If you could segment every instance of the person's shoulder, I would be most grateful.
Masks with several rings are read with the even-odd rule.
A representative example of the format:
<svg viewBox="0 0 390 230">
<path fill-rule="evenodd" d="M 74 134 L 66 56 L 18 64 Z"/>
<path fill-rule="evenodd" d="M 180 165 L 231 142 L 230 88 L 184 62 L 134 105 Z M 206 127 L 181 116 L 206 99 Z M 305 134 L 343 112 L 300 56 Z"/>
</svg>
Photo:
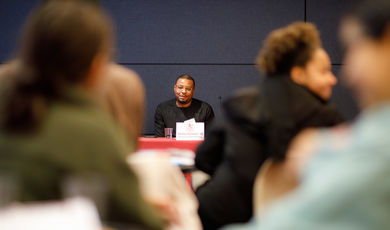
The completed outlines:
<svg viewBox="0 0 390 230">
<path fill-rule="evenodd" d="M 308 89 L 298 85 L 292 86 L 293 88 L 291 95 L 292 103 L 292 111 L 296 119 L 305 121 L 309 119 L 314 116 L 314 118 L 324 123 L 324 125 L 332 125 L 340 123 L 344 121 L 343 117 L 329 100 L 324 100 L 318 96 L 311 92 Z"/>
<path fill-rule="evenodd" d="M 14 73 L 14 71 L 19 69 L 21 64 L 19 60 L 15 59 L 16 60 L 11 60 L 11 61 L 0 65 L 0 79 L 8 77 Z"/>
<path fill-rule="evenodd" d="M 260 89 L 259 85 L 256 85 L 248 87 L 239 89 L 236 91 L 228 98 L 223 102 L 223 111 L 227 118 L 231 121 L 243 123 L 255 124 L 262 123 L 263 116 L 260 114 L 264 113 L 264 109 L 262 109 L 262 101 L 260 96 Z"/>
<path fill-rule="evenodd" d="M 258 97 L 260 91 L 259 85 L 255 85 L 253 86 L 252 86 L 241 88 L 235 91 L 230 98 L 231 100 L 238 99 L 236 100 L 245 99 L 254 98 Z"/>
<path fill-rule="evenodd" d="M 53 127 L 60 127 L 59 130 L 74 132 L 74 129 L 77 128 L 78 132 L 81 136 L 85 134 L 89 134 L 94 137 L 101 136 L 109 136 L 116 135 L 120 131 L 115 127 L 117 126 L 113 119 L 109 115 L 108 113 L 105 113 L 101 107 L 87 95 L 81 93 L 74 96 L 71 100 L 64 102 L 60 102 L 52 105 L 49 114 L 50 116 L 48 120 L 50 125 Z"/>
<path fill-rule="evenodd" d="M 309 107 L 316 108 L 321 107 L 327 104 L 327 101 L 323 99 L 319 96 L 312 92 L 311 90 L 304 86 L 298 84 L 293 81 L 289 78 L 285 78 L 282 80 L 284 80 L 283 84 L 279 84 L 283 91 L 284 91 L 288 92 L 282 96 L 288 98 L 282 98 L 280 99 L 287 100 L 288 100 L 300 109 Z"/>
<path fill-rule="evenodd" d="M 8 62 L 0 65 L 0 86 L 3 90 L 7 86 L 14 80 L 16 75 L 19 73 L 20 69 L 21 63 L 18 59 L 15 59 Z"/>
<path fill-rule="evenodd" d="M 74 141 L 75 146 L 86 145 L 95 145 L 99 148 L 99 152 L 105 151 L 112 152 L 117 152 L 121 155 L 128 154 L 132 147 L 128 141 L 123 131 L 109 114 L 103 111 L 103 109 L 92 101 L 90 104 L 77 105 L 59 104 L 53 108 L 48 126 L 48 130 L 49 132 L 64 138 L 71 136 Z M 85 147 L 91 149 L 97 149 L 92 146 Z M 59 129 L 61 133 L 59 134 Z"/>
<path fill-rule="evenodd" d="M 164 101 L 160 103 L 159 103 L 157 107 L 159 108 L 174 107 L 176 104 L 176 99 L 169 99 L 171 100 Z"/>
<path fill-rule="evenodd" d="M 130 69 L 115 63 L 111 63 L 107 66 L 106 71 L 107 75 L 112 78 L 124 80 L 128 80 L 137 79 L 137 80 L 140 78 L 138 74 L 134 71 Z"/>
<path fill-rule="evenodd" d="M 105 76 L 101 78 L 100 90 L 107 91 L 111 89 L 115 91 L 120 90 L 126 91 L 143 90 L 144 86 L 142 81 L 138 74 L 134 71 L 130 69 L 115 63 L 109 63 L 106 68 L 103 74 Z"/>
<path fill-rule="evenodd" d="M 327 103 L 320 105 L 319 106 L 318 110 L 322 117 L 327 119 L 329 124 L 330 125 L 334 125 L 342 123 L 346 121 L 345 117 L 340 113 L 332 103 L 328 102 Z"/>
<path fill-rule="evenodd" d="M 165 111 L 172 111 L 176 109 L 176 99 L 172 99 L 165 101 L 160 103 L 160 104 L 157 105 L 156 109 L 156 113 L 163 113 Z"/>
<path fill-rule="evenodd" d="M 248 110 L 256 108 L 256 104 L 257 105 L 259 101 L 259 97 L 260 89 L 258 85 L 254 85 L 254 86 L 247 87 L 236 90 L 232 95 L 228 97 L 226 101 L 224 103 L 224 108 L 227 109 L 236 108 L 239 110 Z"/>
<path fill-rule="evenodd" d="M 205 101 L 199 99 L 193 98 L 192 101 L 193 104 L 198 104 L 202 106 L 203 107 L 208 108 L 212 108 L 210 104 Z"/>
</svg>

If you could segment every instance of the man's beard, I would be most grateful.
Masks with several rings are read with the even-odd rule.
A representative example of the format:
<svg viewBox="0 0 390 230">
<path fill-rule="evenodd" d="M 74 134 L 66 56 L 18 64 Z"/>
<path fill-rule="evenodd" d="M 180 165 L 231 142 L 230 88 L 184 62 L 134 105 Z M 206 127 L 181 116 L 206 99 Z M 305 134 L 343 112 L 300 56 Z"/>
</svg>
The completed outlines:
<svg viewBox="0 0 390 230">
<path fill-rule="evenodd" d="M 182 101 L 178 99 L 177 100 L 178 103 L 182 105 L 185 105 L 191 102 L 192 100 L 192 98 L 189 99 L 185 101 Z"/>
</svg>

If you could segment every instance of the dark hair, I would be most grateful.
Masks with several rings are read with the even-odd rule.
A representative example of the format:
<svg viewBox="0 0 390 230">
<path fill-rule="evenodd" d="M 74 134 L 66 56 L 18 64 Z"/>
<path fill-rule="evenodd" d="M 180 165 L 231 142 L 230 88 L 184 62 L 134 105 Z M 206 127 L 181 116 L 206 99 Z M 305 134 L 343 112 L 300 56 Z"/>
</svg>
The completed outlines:
<svg viewBox="0 0 390 230">
<path fill-rule="evenodd" d="M 284 74 L 288 74 L 294 65 L 304 67 L 311 58 L 312 54 L 316 48 L 321 48 L 321 43 L 318 31 L 314 25 L 310 23 L 297 22 L 276 30 L 270 33 L 266 39 L 262 48 L 257 58 L 256 63 L 258 67 L 266 76 L 270 76 Z"/>
<path fill-rule="evenodd" d="M 372 38 L 378 39 L 382 37 L 388 28 L 390 24 L 390 0 L 365 0 L 358 3 L 358 4 L 351 8 L 351 10 L 346 13 L 346 17 L 352 17 L 358 20 L 361 25 L 363 29 L 364 34 Z"/>
<path fill-rule="evenodd" d="M 194 89 L 195 87 L 195 81 L 191 76 L 187 74 L 182 74 L 184 75 L 180 75 L 179 78 L 178 76 L 175 82 L 175 85 L 179 79 L 184 79 L 191 80 L 193 83 Z"/>
<path fill-rule="evenodd" d="M 98 7 L 78 1 L 52 1 L 37 9 L 28 19 L 18 59 L 20 65 L 12 77 L 11 86 L 6 93 L 2 109 L 1 126 L 7 132 L 26 132 L 36 130 L 42 121 L 51 102 L 62 99 L 66 90 L 71 87 L 82 84 L 87 78 L 93 59 L 100 53 L 108 53 L 111 46 L 110 30 L 111 26 L 108 19 Z"/>
</svg>

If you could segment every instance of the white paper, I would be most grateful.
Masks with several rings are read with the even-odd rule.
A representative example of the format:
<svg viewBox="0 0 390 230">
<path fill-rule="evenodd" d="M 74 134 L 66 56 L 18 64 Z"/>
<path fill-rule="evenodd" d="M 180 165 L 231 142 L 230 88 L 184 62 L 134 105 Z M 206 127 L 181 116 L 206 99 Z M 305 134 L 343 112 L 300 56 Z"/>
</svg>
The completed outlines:
<svg viewBox="0 0 390 230">
<path fill-rule="evenodd" d="M 179 140 L 204 140 L 204 122 L 194 122 L 196 123 L 190 122 L 177 122 L 176 125 L 176 139 Z"/>
</svg>

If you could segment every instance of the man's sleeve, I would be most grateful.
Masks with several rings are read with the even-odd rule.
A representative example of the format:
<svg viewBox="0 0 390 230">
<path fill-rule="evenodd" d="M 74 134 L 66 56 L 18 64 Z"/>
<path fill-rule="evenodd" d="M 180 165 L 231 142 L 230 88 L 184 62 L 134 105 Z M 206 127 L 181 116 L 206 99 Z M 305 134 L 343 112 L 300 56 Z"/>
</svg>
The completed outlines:
<svg viewBox="0 0 390 230">
<path fill-rule="evenodd" d="M 161 109 L 161 106 L 159 105 L 156 110 L 154 118 L 154 127 L 155 135 L 158 137 L 164 137 L 164 129 L 165 125 Z"/>
</svg>

